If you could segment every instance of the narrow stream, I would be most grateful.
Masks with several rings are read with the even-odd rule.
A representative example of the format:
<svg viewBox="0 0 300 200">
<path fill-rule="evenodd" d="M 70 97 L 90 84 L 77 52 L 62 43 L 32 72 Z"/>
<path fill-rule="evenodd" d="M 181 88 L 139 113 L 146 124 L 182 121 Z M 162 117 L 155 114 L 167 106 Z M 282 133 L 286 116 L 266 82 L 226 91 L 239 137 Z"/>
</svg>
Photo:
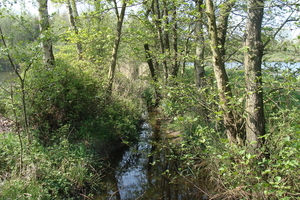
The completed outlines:
<svg viewBox="0 0 300 200">
<path fill-rule="evenodd" d="M 162 173 L 166 170 L 172 170 L 171 163 L 165 158 L 166 154 L 157 144 L 162 141 L 157 142 L 157 138 L 153 136 L 157 134 L 152 128 L 148 122 L 143 122 L 140 127 L 140 134 L 138 143 L 125 150 L 122 151 L 112 158 L 117 162 L 111 165 L 112 169 L 110 174 L 106 174 L 105 186 L 106 192 L 96 198 L 98 200 L 106 199 L 115 200 L 130 200 L 141 199 L 152 200 L 163 199 L 168 200 L 203 199 L 203 197 L 194 195 L 197 193 L 196 188 L 191 186 L 189 183 L 182 181 L 178 182 L 178 181 L 173 182 Z M 154 160 L 157 164 L 153 165 Z"/>
</svg>

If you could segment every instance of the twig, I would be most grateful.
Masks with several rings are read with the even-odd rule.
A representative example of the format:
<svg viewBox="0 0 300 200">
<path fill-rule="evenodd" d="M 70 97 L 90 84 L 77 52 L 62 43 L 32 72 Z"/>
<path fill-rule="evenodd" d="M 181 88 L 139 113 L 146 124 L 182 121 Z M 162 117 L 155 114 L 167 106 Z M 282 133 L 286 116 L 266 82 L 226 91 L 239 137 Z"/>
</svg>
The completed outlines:
<svg viewBox="0 0 300 200">
<path fill-rule="evenodd" d="M 93 198 L 80 193 L 79 195 L 83 196 L 83 197 L 88 199 L 93 200 Z"/>
<path fill-rule="evenodd" d="M 209 197 L 210 197 L 210 195 L 198 186 L 190 180 L 185 177 L 186 176 L 181 175 L 182 177 L 190 183 L 197 189 Z"/>
<path fill-rule="evenodd" d="M 300 196 L 300 193 L 295 193 L 295 194 L 288 192 L 287 193 L 288 195 L 293 196 Z"/>
<path fill-rule="evenodd" d="M 119 189 L 110 195 L 112 196 L 108 199 L 111 200 L 112 200 L 115 194 L 116 194 L 121 190 Z"/>
</svg>

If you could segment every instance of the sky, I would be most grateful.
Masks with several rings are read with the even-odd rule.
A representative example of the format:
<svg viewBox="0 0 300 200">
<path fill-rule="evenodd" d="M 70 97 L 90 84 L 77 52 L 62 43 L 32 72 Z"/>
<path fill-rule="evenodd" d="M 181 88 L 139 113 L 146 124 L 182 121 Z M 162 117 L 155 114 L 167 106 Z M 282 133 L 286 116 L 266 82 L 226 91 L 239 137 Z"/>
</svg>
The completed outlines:
<svg viewBox="0 0 300 200">
<path fill-rule="evenodd" d="M 23 0 L 23 4 L 25 4 L 25 6 L 19 3 L 17 4 L 13 4 L 11 7 L 11 9 L 18 11 L 25 11 L 33 14 L 36 15 L 38 14 L 38 9 L 37 5 L 36 0 Z M 52 14 L 56 12 L 66 12 L 66 5 L 59 4 L 55 4 L 50 1 L 48 3 L 49 14 Z M 88 9 L 88 6 L 83 4 L 78 4 L 78 11 L 81 12 Z"/>
<path fill-rule="evenodd" d="M 33 14 L 36 15 L 38 14 L 38 9 L 37 5 L 36 0 L 17 0 L 19 1 L 11 0 L 1 0 L 8 2 L 6 1 L 18 2 L 16 5 L 16 3 L 12 4 L 11 9 L 13 9 L 17 11 L 25 11 Z M 59 4 L 55 4 L 48 0 L 49 15 L 50 14 L 52 14 L 56 12 L 60 13 L 67 12 L 66 5 Z M 289 25 L 290 27 L 285 26 L 286 30 L 288 29 L 290 30 L 286 31 L 286 34 L 289 39 L 297 39 L 298 36 L 300 36 L 300 28 L 297 27 L 290 24 Z M 78 4 L 78 11 L 80 12 L 85 11 L 90 9 L 87 4 Z M 23 7 L 21 2 L 23 2 L 23 5 L 26 4 Z M 1 9 L 1 5 L 0 3 L 0 7 Z"/>
</svg>

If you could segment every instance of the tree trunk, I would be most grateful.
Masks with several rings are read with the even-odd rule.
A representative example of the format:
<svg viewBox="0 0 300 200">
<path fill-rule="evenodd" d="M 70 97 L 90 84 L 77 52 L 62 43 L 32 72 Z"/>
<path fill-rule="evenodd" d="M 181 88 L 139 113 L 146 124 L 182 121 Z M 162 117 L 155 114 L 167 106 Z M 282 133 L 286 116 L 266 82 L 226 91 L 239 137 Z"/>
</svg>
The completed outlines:
<svg viewBox="0 0 300 200">
<path fill-rule="evenodd" d="M 48 4 L 47 6 L 48 0 L 38 0 L 38 4 L 39 8 L 38 7 L 39 13 L 39 26 L 41 34 L 41 44 L 43 53 L 44 61 L 45 65 L 49 67 L 50 66 L 54 66 L 54 60 L 55 62 L 52 46 L 52 44 L 50 32 L 50 27 L 48 9 Z"/>
<path fill-rule="evenodd" d="M 171 76 L 173 77 L 177 77 L 179 70 L 178 53 L 178 37 L 177 28 L 178 30 L 177 13 L 176 8 L 174 5 L 174 10 L 172 11 L 173 15 L 173 20 L 174 22 L 172 30 L 173 30 L 173 56 L 173 63 Z"/>
<path fill-rule="evenodd" d="M 163 29 L 163 37 L 165 52 L 165 57 L 164 61 L 165 69 L 165 80 L 167 81 L 169 77 L 169 73 L 171 72 L 171 69 L 169 69 L 169 65 L 167 65 L 167 63 L 171 63 L 170 58 L 170 52 L 171 54 L 170 45 L 170 36 L 169 31 L 170 27 L 169 16 L 169 11 L 168 7 L 170 6 L 170 3 L 165 0 L 160 2 L 164 3 L 163 4 L 162 9 L 163 7 L 163 14 L 161 20 L 164 22 L 162 23 Z"/>
<path fill-rule="evenodd" d="M 72 11 L 76 24 L 80 24 L 79 23 L 77 19 L 79 16 L 77 7 L 76 2 L 76 0 L 71 0 Z"/>
<path fill-rule="evenodd" d="M 154 20 L 157 31 L 158 37 L 158 39 L 160 43 L 160 47 L 161 53 L 162 55 L 166 55 L 166 51 L 167 47 L 165 34 L 163 33 L 162 22 L 162 17 L 161 10 L 159 2 L 159 0 L 154 0 L 154 3 L 152 9 L 152 15 L 156 16 L 156 19 Z M 161 62 L 163 63 L 164 77 L 166 81 L 168 79 L 168 75 L 169 71 L 168 66 L 166 59 L 165 59 Z"/>
<path fill-rule="evenodd" d="M 242 140 L 239 134 L 239 129 L 237 125 L 237 119 L 236 121 L 232 111 L 230 99 L 232 98 L 231 88 L 230 87 L 227 74 L 225 69 L 224 56 L 220 47 L 225 45 L 219 43 L 218 31 L 216 23 L 216 19 L 212 0 L 206 0 L 206 6 L 208 19 L 208 23 L 210 38 L 210 43 L 212 54 L 213 54 L 212 59 L 215 77 L 216 78 L 218 91 L 219 91 L 220 105 L 222 109 L 225 128 L 228 139 L 231 143 L 242 143 Z M 225 27 L 227 31 L 227 27 Z"/>
<path fill-rule="evenodd" d="M 149 46 L 146 42 L 146 44 L 144 44 L 144 48 L 146 55 L 147 63 L 150 71 L 151 77 L 154 82 L 155 96 L 155 106 L 158 106 L 161 99 L 161 94 L 159 90 L 158 84 L 157 84 L 158 82 L 156 69 L 153 62 L 152 56 L 150 52 Z"/>
<path fill-rule="evenodd" d="M 72 1 L 72 5 L 70 0 L 68 0 L 67 3 L 68 12 L 69 16 L 69 22 L 70 20 L 71 27 L 77 37 L 79 33 L 77 27 L 75 17 L 76 19 L 76 15 L 78 15 L 76 7 L 76 5 L 75 1 Z M 79 61 L 80 60 L 82 60 L 82 52 L 83 52 L 82 48 L 82 44 L 79 40 L 76 44 L 76 47 Z"/>
<path fill-rule="evenodd" d="M 218 19 L 219 24 L 217 28 L 218 32 L 218 43 L 220 46 L 218 47 L 220 50 L 221 55 L 223 60 L 223 62 L 225 62 L 225 58 L 226 52 L 225 46 L 227 34 L 228 24 L 229 15 L 230 15 L 232 9 L 236 2 L 235 0 L 229 0 L 225 2 L 220 6 L 220 15 Z"/>
<path fill-rule="evenodd" d="M 186 64 L 188 59 L 186 58 L 190 52 L 190 48 L 189 43 L 191 39 L 190 37 L 187 37 L 186 42 L 185 40 L 184 51 L 183 57 L 184 57 L 183 59 L 181 71 L 181 77 L 184 77 L 186 69 Z"/>
<path fill-rule="evenodd" d="M 144 44 L 144 49 L 146 53 L 146 57 L 147 61 L 151 76 L 153 80 L 153 81 L 157 82 L 157 77 L 156 70 L 154 66 L 152 57 L 150 51 L 149 46 L 146 42 L 146 44 Z"/>
<path fill-rule="evenodd" d="M 204 39 L 203 24 L 202 19 L 203 21 L 203 12 L 204 12 L 202 7 L 203 3 L 203 0 L 196 0 L 196 7 L 197 11 L 199 14 L 199 16 L 195 24 L 196 48 L 196 58 L 194 62 L 195 74 L 195 80 L 196 86 L 197 88 L 201 88 L 204 87 L 205 83 L 204 79 L 205 75 L 204 62 Z"/>
<path fill-rule="evenodd" d="M 245 46 L 247 50 L 244 57 L 245 73 L 246 89 L 247 93 L 246 100 L 246 107 L 245 109 L 247 114 L 246 121 L 246 139 L 250 146 L 254 149 L 260 148 L 262 146 L 262 142 L 258 137 L 265 134 L 265 123 L 263 103 L 262 79 L 261 74 L 261 68 L 263 53 L 263 44 L 261 38 L 261 28 L 263 16 L 264 8 L 264 0 L 248 0 L 248 17 L 246 26 L 245 37 Z"/>
<path fill-rule="evenodd" d="M 117 26 L 116 37 L 114 43 L 112 54 L 110 67 L 108 77 L 109 80 L 107 92 L 110 97 L 112 93 L 112 88 L 114 80 L 116 64 L 117 64 L 117 56 L 120 42 L 121 38 L 121 34 L 125 15 L 126 6 L 126 2 L 124 0 L 123 2 L 121 10 L 121 12 L 119 15 L 118 9 L 117 2 L 114 0 L 115 5 L 115 9 L 118 21 L 117 22 Z"/>
</svg>

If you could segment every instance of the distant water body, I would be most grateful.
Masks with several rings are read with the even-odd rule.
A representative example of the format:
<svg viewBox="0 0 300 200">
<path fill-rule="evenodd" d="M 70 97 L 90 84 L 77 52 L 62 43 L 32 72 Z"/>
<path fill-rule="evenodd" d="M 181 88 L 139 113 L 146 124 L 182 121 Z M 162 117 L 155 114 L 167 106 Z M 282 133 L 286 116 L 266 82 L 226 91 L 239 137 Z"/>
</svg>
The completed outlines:
<svg viewBox="0 0 300 200">
<path fill-rule="evenodd" d="M 296 71 L 300 69 L 300 62 L 287 62 L 289 63 L 283 62 L 263 62 L 262 64 L 262 68 L 265 69 L 279 70 L 278 71 L 289 69 L 293 71 Z M 234 62 L 228 62 L 226 63 L 225 64 L 226 68 L 230 69 L 235 68 L 243 68 L 243 64 L 242 63 Z"/>
</svg>

